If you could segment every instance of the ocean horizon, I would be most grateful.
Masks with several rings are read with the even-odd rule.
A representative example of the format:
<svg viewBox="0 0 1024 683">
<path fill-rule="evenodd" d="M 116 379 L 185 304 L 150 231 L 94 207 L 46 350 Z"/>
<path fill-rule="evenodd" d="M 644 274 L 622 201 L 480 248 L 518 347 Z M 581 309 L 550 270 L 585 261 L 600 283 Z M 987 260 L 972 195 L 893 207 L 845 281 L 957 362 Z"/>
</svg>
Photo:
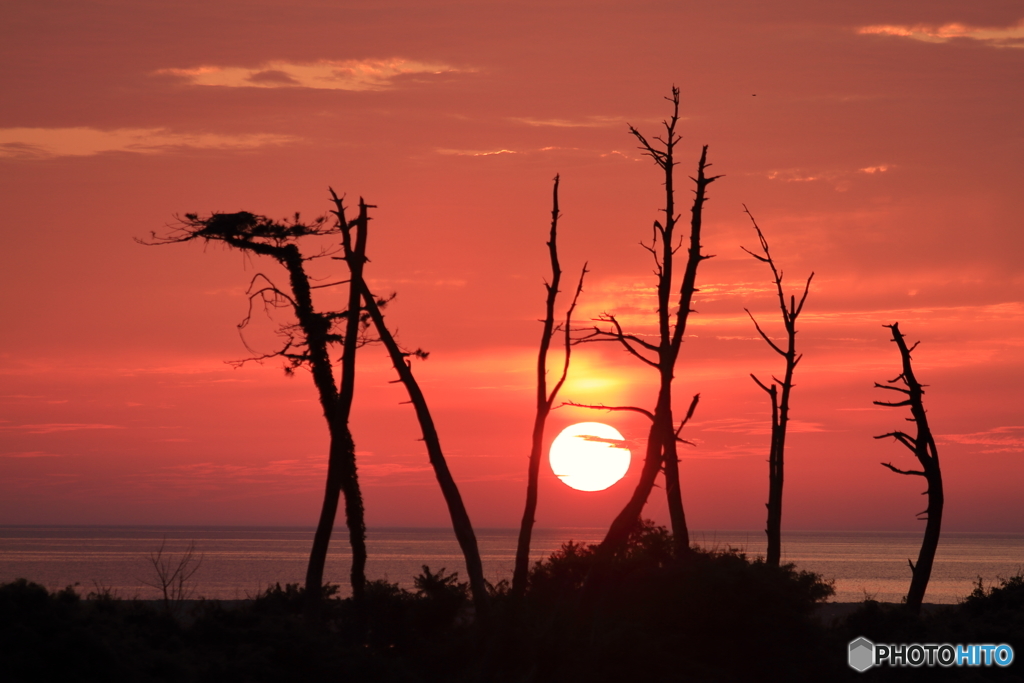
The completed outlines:
<svg viewBox="0 0 1024 683">
<path fill-rule="evenodd" d="M 314 528 L 310 527 L 230 526 L 138 526 L 4 525 L 0 527 L 0 584 L 23 578 L 56 590 L 73 585 L 82 594 L 107 591 L 119 598 L 156 599 L 159 595 L 151 557 L 163 546 L 164 558 L 176 561 L 193 541 L 201 563 L 191 582 L 193 597 L 226 600 L 252 598 L 276 584 L 303 583 Z M 897 531 L 792 531 L 783 533 L 783 561 L 835 581 L 835 602 L 859 602 L 868 598 L 886 602 L 901 602 L 911 581 L 907 559 L 916 560 L 922 533 Z M 987 587 L 1024 569 L 1024 533 L 986 532 L 947 532 L 942 535 L 925 602 L 954 604 L 970 594 L 979 578 Z M 425 564 L 434 572 L 442 568 L 466 578 L 463 558 L 453 533 L 449 528 L 377 527 L 367 529 L 367 578 L 387 580 L 409 589 Z M 518 528 L 483 528 L 475 530 L 487 580 L 494 583 L 511 578 Z M 607 529 L 583 527 L 535 528 L 530 561 L 544 559 L 568 541 L 591 543 L 600 541 Z M 734 548 L 752 557 L 764 556 L 766 545 L 763 531 L 691 531 L 691 542 L 708 549 Z M 340 585 L 340 595 L 348 595 L 349 556 L 346 529 L 336 527 L 327 563 L 324 581 Z"/>
</svg>

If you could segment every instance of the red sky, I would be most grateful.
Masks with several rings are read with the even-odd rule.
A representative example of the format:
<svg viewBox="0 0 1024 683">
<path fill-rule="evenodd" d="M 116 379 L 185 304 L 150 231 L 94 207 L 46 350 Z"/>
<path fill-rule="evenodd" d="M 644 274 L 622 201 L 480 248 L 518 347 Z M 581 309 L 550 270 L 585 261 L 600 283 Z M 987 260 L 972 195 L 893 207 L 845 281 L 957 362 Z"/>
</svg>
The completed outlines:
<svg viewBox="0 0 1024 683">
<path fill-rule="evenodd" d="M 253 274 L 275 268 L 213 246 L 143 247 L 132 240 L 172 224 L 176 213 L 246 210 L 272 216 L 326 213 L 329 187 L 375 204 L 369 275 L 376 292 L 399 292 L 388 316 L 404 344 L 432 352 L 416 369 L 433 408 L 449 461 L 477 526 L 515 526 L 521 517 L 533 397 L 532 367 L 543 308 L 550 181 L 562 174 L 562 253 L 568 281 L 586 259 L 591 270 L 579 313 L 617 312 L 642 334 L 653 320 L 651 263 L 641 247 L 659 207 L 659 173 L 627 134 L 627 122 L 655 134 L 672 84 L 682 88 L 681 170 L 689 174 L 704 143 L 718 174 L 707 209 L 705 247 L 717 256 L 700 267 L 700 292 L 677 374 L 678 403 L 702 393 L 681 467 L 686 512 L 693 529 L 763 529 L 767 490 L 768 402 L 747 375 L 780 372 L 780 361 L 754 333 L 745 306 L 774 334 L 781 330 L 766 269 L 739 249 L 757 242 L 741 206 L 745 202 L 761 224 L 792 289 L 816 273 L 797 339 L 805 357 L 798 371 L 787 460 L 784 529 L 917 529 L 924 481 L 888 473 L 879 463 L 912 464 L 902 446 L 870 438 L 905 425 L 902 411 L 875 407 L 872 384 L 898 375 L 898 353 L 882 325 L 897 321 L 919 348 L 913 355 L 942 457 L 948 530 L 1024 530 L 1024 267 L 1020 196 L 1024 178 L 1024 13 L 1019 2 L 404 2 L 7 2 L 0 9 L 0 199 L 4 244 L 0 257 L 0 524 L 314 524 L 320 503 L 327 435 L 307 374 L 287 378 L 276 363 L 234 369 L 223 362 L 247 356 L 234 325 L 245 315 L 244 288 Z M 370 525 L 442 526 L 448 521 L 411 412 L 380 347 L 364 350 L 353 426 Z M 564 400 L 653 405 L 655 375 L 607 345 L 578 347 Z M 630 491 L 639 466 L 602 494 L 571 491 L 544 469 L 538 520 L 540 526 L 606 526 Z M 565 407 L 551 417 L 549 439 L 571 422 L 605 419 L 642 451 L 643 422 Z M 667 522 L 659 488 L 648 513 Z"/>
</svg>

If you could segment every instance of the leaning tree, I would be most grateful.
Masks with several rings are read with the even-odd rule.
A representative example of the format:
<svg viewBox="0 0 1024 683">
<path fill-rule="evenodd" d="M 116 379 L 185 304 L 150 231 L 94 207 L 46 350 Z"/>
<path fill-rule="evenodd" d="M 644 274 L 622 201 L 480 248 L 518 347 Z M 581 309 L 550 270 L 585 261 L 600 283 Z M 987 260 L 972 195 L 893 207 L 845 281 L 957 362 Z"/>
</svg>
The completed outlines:
<svg viewBox="0 0 1024 683">
<path fill-rule="evenodd" d="M 888 462 L 881 465 L 899 474 L 923 477 L 927 483 L 928 507 L 918 515 L 926 521 L 925 533 L 916 565 L 908 559 L 912 575 L 911 584 L 906 598 L 906 607 L 917 614 L 920 610 L 932 569 L 940 535 L 944 498 L 938 453 L 923 404 L 924 385 L 917 380 L 912 367 L 911 354 L 920 342 L 908 347 L 897 323 L 884 326 L 890 329 L 901 356 L 902 370 L 898 376 L 885 384 L 875 383 L 875 387 L 900 393 L 906 397 L 902 400 L 893 402 L 883 401 L 874 401 L 875 405 L 894 407 L 910 407 L 911 417 L 906 419 L 916 425 L 916 434 L 912 436 L 902 431 L 894 431 L 874 437 L 878 439 L 892 437 L 911 451 L 921 466 L 922 470 L 902 470 Z"/>
<path fill-rule="evenodd" d="M 382 309 L 388 299 L 379 298 L 370 290 L 361 268 L 357 270 L 350 268 L 350 285 L 362 300 L 362 306 L 368 320 L 372 322 L 379 338 L 387 350 L 400 381 L 406 389 L 420 426 L 428 457 L 448 509 L 454 532 L 463 554 L 473 599 L 478 614 L 483 620 L 488 614 L 489 595 L 474 529 L 457 485 L 449 469 L 429 406 L 412 370 L 411 358 L 427 359 L 428 354 L 422 350 L 406 351 L 398 343 L 394 335 L 386 324 Z M 360 215 L 365 221 L 367 205 L 360 201 Z M 339 215 L 343 215 L 343 208 L 339 199 L 333 196 Z"/>
</svg>

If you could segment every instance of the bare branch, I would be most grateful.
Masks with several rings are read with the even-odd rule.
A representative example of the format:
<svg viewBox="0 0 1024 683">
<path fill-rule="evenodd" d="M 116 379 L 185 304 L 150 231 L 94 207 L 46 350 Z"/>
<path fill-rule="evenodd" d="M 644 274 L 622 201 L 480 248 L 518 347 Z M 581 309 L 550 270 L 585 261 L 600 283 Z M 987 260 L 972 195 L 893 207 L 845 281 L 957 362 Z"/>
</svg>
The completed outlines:
<svg viewBox="0 0 1024 683">
<path fill-rule="evenodd" d="M 783 350 L 773 342 L 761 328 L 749 309 L 744 308 L 750 318 L 754 324 L 756 329 L 759 334 L 771 347 L 774 350 L 779 354 L 783 356 L 787 356 L 787 352 Z"/>
<path fill-rule="evenodd" d="M 594 326 L 590 334 L 577 339 L 575 343 L 591 342 L 614 341 L 618 342 L 631 354 L 652 367 L 658 367 L 658 363 L 647 358 L 641 354 L 629 342 L 635 342 L 646 348 L 658 349 L 648 343 L 634 336 L 623 333 L 621 327 L 615 317 L 608 314 L 604 314 L 595 320 L 599 322 L 611 322 L 615 327 L 617 331 L 607 331 Z"/>
<path fill-rule="evenodd" d="M 578 299 L 583 290 L 583 284 L 585 276 L 589 271 L 587 269 L 587 263 L 585 263 L 582 268 L 576 289 L 571 304 L 567 311 L 564 329 L 564 361 L 561 375 L 555 386 L 552 390 L 548 398 L 548 403 L 549 407 L 559 392 L 566 381 L 570 363 L 570 359 L 572 344 L 571 331 L 572 333 L 571 323 L 572 315 L 577 305 Z"/>
<path fill-rule="evenodd" d="M 917 439 L 905 433 L 899 431 L 895 431 L 874 437 L 876 439 L 880 439 L 890 437 L 892 437 L 900 442 L 910 450 L 916 454 L 917 452 Z"/>
<path fill-rule="evenodd" d="M 926 473 L 922 471 L 917 471 L 909 470 L 905 471 L 898 468 L 889 463 L 879 463 L 896 473 L 906 475 L 926 476 Z"/>
<path fill-rule="evenodd" d="M 578 407 L 597 410 L 617 411 L 626 412 L 636 412 L 647 416 L 650 420 L 654 421 L 654 414 L 647 410 L 642 408 L 631 406 L 608 406 L 601 404 L 585 404 L 568 401 L 562 403 L 560 407 L 563 406 Z"/>
<path fill-rule="evenodd" d="M 904 389 L 900 387 L 885 385 L 876 382 L 873 387 L 887 390 L 891 390 L 903 393 L 908 395 L 911 393 L 908 389 Z"/>
<path fill-rule="evenodd" d="M 684 418 L 675 432 L 677 439 L 682 430 L 692 417 L 700 399 L 700 393 L 694 395 Z M 693 445 L 689 441 L 684 442 Z"/>
<path fill-rule="evenodd" d="M 801 312 L 809 292 L 809 287 L 815 274 L 812 270 L 812 273 L 808 276 L 803 293 L 800 300 L 799 305 L 792 309 L 792 317 L 795 319 Z"/>
<path fill-rule="evenodd" d="M 900 407 L 913 405 L 912 404 L 911 400 L 907 399 L 909 400 L 899 402 L 895 402 L 873 401 L 873 404 L 876 405 L 888 407 Z"/>
<path fill-rule="evenodd" d="M 762 382 L 752 373 L 750 373 L 751 378 L 758 384 L 758 386 L 768 393 L 768 394 L 774 396 L 777 392 L 776 385 L 772 384 L 771 389 Z"/>
</svg>

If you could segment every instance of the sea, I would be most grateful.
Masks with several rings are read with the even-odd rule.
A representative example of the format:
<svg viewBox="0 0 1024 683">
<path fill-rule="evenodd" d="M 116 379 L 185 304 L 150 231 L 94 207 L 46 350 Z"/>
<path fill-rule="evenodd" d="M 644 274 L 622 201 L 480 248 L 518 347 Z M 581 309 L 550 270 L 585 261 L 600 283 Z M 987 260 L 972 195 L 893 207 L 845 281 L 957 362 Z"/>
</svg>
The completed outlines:
<svg viewBox="0 0 1024 683">
<path fill-rule="evenodd" d="M 191 545 L 198 565 L 187 586 L 193 598 L 236 600 L 252 598 L 277 584 L 303 583 L 313 528 L 279 527 L 149 526 L 0 526 L 0 585 L 22 577 L 53 590 L 72 586 L 82 595 L 108 593 L 123 599 L 157 599 L 159 595 L 154 559 L 176 564 Z M 835 581 L 834 602 L 860 602 L 866 599 L 898 603 L 905 596 L 910 580 L 909 558 L 915 561 L 921 541 L 921 532 L 791 531 L 783 535 L 783 561 Z M 955 604 L 970 594 L 980 580 L 987 588 L 1024 570 L 1024 534 L 947 532 L 942 535 L 925 602 Z M 367 535 L 369 579 L 383 579 L 409 589 L 425 564 L 433 573 L 441 569 L 466 577 L 462 554 L 451 529 L 413 528 L 370 528 Z M 487 580 L 494 583 L 511 578 L 518 533 L 517 529 L 477 529 L 477 537 Z M 734 548 L 753 558 L 764 554 L 766 545 L 762 531 L 691 531 L 691 540 L 702 547 L 722 550 Z M 532 560 L 544 559 L 570 540 L 580 543 L 600 542 L 604 528 L 549 528 L 534 530 Z M 341 596 L 347 595 L 349 557 L 345 529 L 335 530 L 324 579 L 339 586 Z"/>
</svg>

